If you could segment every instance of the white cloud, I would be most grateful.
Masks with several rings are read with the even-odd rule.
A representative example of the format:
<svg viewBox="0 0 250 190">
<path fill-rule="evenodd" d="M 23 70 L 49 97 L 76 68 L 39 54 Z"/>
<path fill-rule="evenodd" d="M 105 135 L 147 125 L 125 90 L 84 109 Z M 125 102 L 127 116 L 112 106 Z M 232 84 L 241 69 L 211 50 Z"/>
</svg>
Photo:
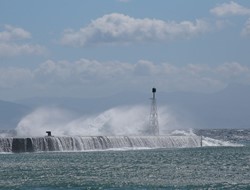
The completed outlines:
<svg viewBox="0 0 250 190">
<path fill-rule="evenodd" d="M 208 65 L 194 64 L 190 64 L 183 66 L 178 66 L 168 63 L 155 63 L 145 60 L 141 60 L 134 64 L 122 62 L 102 62 L 94 60 L 82 59 L 74 62 L 64 61 L 58 61 L 48 60 L 32 70 L 23 68 L 0 68 L 0 89 L 11 89 L 14 91 L 20 88 L 25 89 L 30 97 L 31 93 L 41 96 L 48 95 L 59 96 L 63 94 L 65 96 L 80 96 L 105 95 L 127 90 L 144 90 L 150 86 L 155 85 L 165 91 L 189 91 L 212 92 L 221 89 L 231 82 L 250 83 L 250 67 L 236 62 L 222 64 L 216 67 L 212 67 Z"/>
<path fill-rule="evenodd" d="M 45 54 L 46 50 L 46 48 L 42 46 L 38 45 L 25 44 L 7 43 L 0 43 L 0 57 L 14 56 L 23 55 L 27 55 L 31 54 L 36 55 L 41 55 Z"/>
<path fill-rule="evenodd" d="M 11 26 L 12 25 L 5 25 L 4 27 L 4 31 L 1 31 L 0 34 L 0 42 L 12 41 L 13 40 L 27 39 L 31 38 L 31 34 L 27 31 L 24 30 L 24 29 Z"/>
<path fill-rule="evenodd" d="M 9 25 L 4 25 L 4 30 L 0 32 L 0 57 L 6 57 L 22 55 L 41 55 L 46 53 L 46 48 L 42 46 L 35 44 L 29 44 L 24 40 L 31 39 L 31 33 L 21 28 L 14 27 Z"/>
<path fill-rule="evenodd" d="M 138 75 L 152 75 L 159 72 L 157 71 L 158 69 L 155 65 L 155 64 L 149 61 L 145 60 L 140 60 L 136 65 L 135 63 L 134 69 L 134 73 Z"/>
<path fill-rule="evenodd" d="M 250 68 L 248 66 L 244 66 L 239 63 L 235 62 L 231 62 L 233 63 L 225 63 L 221 65 L 216 68 L 216 72 L 217 72 L 222 75 L 226 77 L 240 77 L 245 75 L 245 74 L 249 76 L 250 74 Z"/>
<path fill-rule="evenodd" d="M 232 1 L 229 3 L 224 3 L 210 10 L 211 13 L 217 16 L 221 16 L 236 15 L 250 15 L 250 9 L 238 4 L 238 3 Z"/>
<path fill-rule="evenodd" d="M 126 15 L 115 13 L 104 15 L 104 16 L 93 21 L 86 27 L 82 28 L 78 31 L 69 30 L 65 31 L 61 40 L 61 43 L 65 45 L 78 46 L 84 46 L 104 44 L 124 44 L 137 42 L 166 41 L 173 39 L 182 38 L 189 38 L 201 33 L 203 33 L 209 30 L 209 26 L 206 21 L 197 19 L 195 22 L 185 21 L 178 23 L 174 21 L 169 21 L 167 22 L 162 20 L 152 19 L 144 18 L 146 19 L 137 19 Z"/>
<path fill-rule="evenodd" d="M 72 63 L 72 62 L 63 61 L 55 62 L 51 60 L 49 60 L 41 64 L 36 70 L 37 73 L 48 76 L 55 77 L 62 79 L 72 79 L 79 80 L 84 79 L 88 80 L 99 79 L 111 78 L 125 75 L 132 71 L 133 67 L 132 64 L 125 63 L 119 62 L 101 62 L 94 60 L 81 59 L 81 60 Z"/>
<path fill-rule="evenodd" d="M 244 28 L 243 28 L 241 33 L 243 37 L 244 36 L 250 36 L 250 17 L 245 23 Z"/>
<path fill-rule="evenodd" d="M 229 26 L 233 26 L 233 23 L 231 21 L 227 20 L 216 20 L 215 23 L 216 28 L 220 30 L 221 30 Z"/>
<path fill-rule="evenodd" d="M 30 84 L 33 78 L 33 74 L 31 70 L 23 68 L 15 68 L 9 67 L 11 68 L 0 68 L 0 88 L 14 88 L 18 86 L 20 87 L 21 86 L 25 85 Z"/>
</svg>

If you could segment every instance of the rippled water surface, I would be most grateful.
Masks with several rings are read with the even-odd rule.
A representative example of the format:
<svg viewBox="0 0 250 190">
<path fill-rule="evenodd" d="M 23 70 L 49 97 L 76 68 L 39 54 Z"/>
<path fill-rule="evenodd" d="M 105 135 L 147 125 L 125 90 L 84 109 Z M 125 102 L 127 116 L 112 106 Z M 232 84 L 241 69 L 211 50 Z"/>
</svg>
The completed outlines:
<svg viewBox="0 0 250 190">
<path fill-rule="evenodd" d="M 0 189 L 93 189 L 116 189 L 120 188 L 127 189 L 226 189 L 250 189 L 250 146 L 243 147 L 207 147 L 199 148 L 140 150 L 114 151 L 84 152 L 53 152 L 14 154 L 0 154 Z"/>
</svg>

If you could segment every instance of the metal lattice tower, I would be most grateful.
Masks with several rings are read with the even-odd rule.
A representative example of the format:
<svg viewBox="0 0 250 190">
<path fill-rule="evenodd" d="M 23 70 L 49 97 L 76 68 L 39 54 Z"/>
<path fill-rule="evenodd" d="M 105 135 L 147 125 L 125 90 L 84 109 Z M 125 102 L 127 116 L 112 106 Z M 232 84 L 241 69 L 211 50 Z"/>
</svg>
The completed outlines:
<svg viewBox="0 0 250 190">
<path fill-rule="evenodd" d="M 156 88 L 152 88 L 153 97 L 151 99 L 151 109 L 149 121 L 149 130 L 150 134 L 158 136 L 159 134 L 159 125 L 158 118 L 157 107 L 155 95 L 156 91 Z"/>
</svg>

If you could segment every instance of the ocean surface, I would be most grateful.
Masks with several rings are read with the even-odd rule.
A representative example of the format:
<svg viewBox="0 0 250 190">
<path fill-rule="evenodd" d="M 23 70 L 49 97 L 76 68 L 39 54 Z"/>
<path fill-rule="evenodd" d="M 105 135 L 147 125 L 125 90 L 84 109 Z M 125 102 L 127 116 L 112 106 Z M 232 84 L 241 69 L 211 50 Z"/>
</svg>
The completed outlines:
<svg viewBox="0 0 250 190">
<path fill-rule="evenodd" d="M 149 149 L 117 149 L 97 151 L 69 152 L 45 152 L 23 153 L 0 153 L 0 189 L 18 189 L 22 190 L 27 189 L 35 189 L 39 190 L 56 189 L 60 190 L 67 189 L 170 189 L 250 189 L 250 148 L 248 138 L 248 130 L 242 131 L 237 130 L 229 132 L 226 130 L 218 136 L 219 132 L 209 131 L 199 131 L 200 134 L 207 134 L 210 141 L 215 134 L 217 139 L 222 139 L 226 142 L 229 138 L 231 143 L 241 143 L 245 146 L 232 146 L 228 142 L 222 145 L 220 140 L 218 146 L 211 146 L 192 148 Z"/>
</svg>

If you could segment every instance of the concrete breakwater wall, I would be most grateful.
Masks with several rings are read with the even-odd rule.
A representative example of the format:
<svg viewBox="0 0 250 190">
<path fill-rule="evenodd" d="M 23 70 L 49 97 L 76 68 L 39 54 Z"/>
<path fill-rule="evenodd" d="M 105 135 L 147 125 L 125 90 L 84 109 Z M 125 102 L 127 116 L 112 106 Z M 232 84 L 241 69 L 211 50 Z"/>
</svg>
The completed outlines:
<svg viewBox="0 0 250 190">
<path fill-rule="evenodd" d="M 25 152 L 50 151 L 75 151 L 96 150 L 100 150 L 120 148 L 172 148 L 195 147 L 201 147 L 201 138 L 198 136 L 98 136 L 82 137 L 78 136 L 72 137 L 52 137 L 45 137 L 23 138 L 0 138 L 0 152 L 12 152 L 16 153 Z"/>
</svg>

